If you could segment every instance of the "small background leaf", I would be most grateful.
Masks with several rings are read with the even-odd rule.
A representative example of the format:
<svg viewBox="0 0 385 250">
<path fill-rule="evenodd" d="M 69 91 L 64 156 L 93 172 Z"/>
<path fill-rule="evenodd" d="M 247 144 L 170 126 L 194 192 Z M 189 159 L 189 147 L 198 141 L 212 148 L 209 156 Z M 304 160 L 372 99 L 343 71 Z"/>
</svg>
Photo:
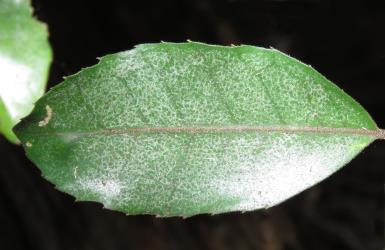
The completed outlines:
<svg viewBox="0 0 385 250">
<path fill-rule="evenodd" d="M 99 64 L 70 77 L 50 91 L 37 102 L 34 112 L 20 123 L 14 130 L 25 146 L 28 156 L 39 166 L 44 176 L 60 189 L 73 195 L 78 199 L 102 202 L 106 207 L 132 214 L 155 214 L 163 216 L 189 216 L 202 213 L 220 213 L 232 211 L 246 211 L 273 206 L 324 179 L 348 162 L 382 133 L 365 110 L 341 90 L 310 67 L 277 51 L 250 46 L 226 47 L 194 43 L 164 43 L 141 45 L 132 50 L 103 57 Z"/>
<path fill-rule="evenodd" d="M 17 142 L 17 138 L 12 131 L 12 127 L 23 117 L 30 113 L 36 100 L 43 95 L 47 78 L 49 67 L 52 57 L 52 53 L 47 39 L 48 35 L 47 29 L 45 25 L 39 22 L 32 17 L 32 11 L 28 0 L 0 0 L 0 132 L 13 142 Z"/>
</svg>

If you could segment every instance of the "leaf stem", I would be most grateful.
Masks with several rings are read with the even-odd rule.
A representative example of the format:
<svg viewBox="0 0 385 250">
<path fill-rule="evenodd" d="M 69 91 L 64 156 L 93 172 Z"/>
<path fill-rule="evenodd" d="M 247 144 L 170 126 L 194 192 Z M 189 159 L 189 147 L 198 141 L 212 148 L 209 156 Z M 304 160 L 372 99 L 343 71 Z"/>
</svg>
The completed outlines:
<svg viewBox="0 0 385 250">
<path fill-rule="evenodd" d="M 376 138 L 380 140 L 385 140 L 385 130 L 383 129 L 378 129 L 378 134 L 377 132 Z"/>
</svg>

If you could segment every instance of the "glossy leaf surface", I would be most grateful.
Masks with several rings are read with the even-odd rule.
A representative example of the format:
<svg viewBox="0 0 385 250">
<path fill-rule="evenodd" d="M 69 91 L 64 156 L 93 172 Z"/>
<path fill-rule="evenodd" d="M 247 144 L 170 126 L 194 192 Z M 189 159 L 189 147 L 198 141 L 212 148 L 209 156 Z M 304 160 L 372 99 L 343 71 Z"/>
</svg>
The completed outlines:
<svg viewBox="0 0 385 250">
<path fill-rule="evenodd" d="M 38 101 L 33 112 L 16 127 L 16 133 L 22 141 L 29 157 L 42 171 L 43 175 L 61 190 L 73 195 L 79 200 L 100 201 L 105 207 L 131 214 L 153 214 L 163 216 L 190 216 L 202 213 L 220 213 L 232 211 L 245 211 L 270 207 L 283 201 L 326 178 L 349 161 L 375 139 L 383 135 L 366 111 L 349 96 L 310 67 L 278 51 L 250 46 L 224 47 L 191 42 L 178 44 L 173 43 L 147 44 L 141 45 L 132 50 L 103 57 L 100 63 L 67 78 Z"/>
<path fill-rule="evenodd" d="M 17 139 L 12 131 L 12 127 L 23 117 L 30 113 L 33 108 L 33 103 L 43 95 L 45 88 L 49 67 L 51 60 L 51 50 L 47 39 L 48 35 L 46 26 L 36 20 L 32 16 L 32 11 L 28 0 L 0 0 L 0 133 L 13 142 L 17 142 Z"/>
</svg>

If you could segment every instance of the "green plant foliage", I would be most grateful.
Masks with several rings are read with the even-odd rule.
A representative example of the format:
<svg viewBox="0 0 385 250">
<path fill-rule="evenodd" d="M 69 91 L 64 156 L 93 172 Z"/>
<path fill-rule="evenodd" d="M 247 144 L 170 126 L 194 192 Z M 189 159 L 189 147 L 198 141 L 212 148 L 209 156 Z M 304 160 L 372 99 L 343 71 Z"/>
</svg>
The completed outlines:
<svg viewBox="0 0 385 250">
<path fill-rule="evenodd" d="M 33 103 L 43 95 L 52 56 L 51 50 L 47 39 L 48 35 L 47 29 L 45 25 L 39 22 L 32 17 L 32 10 L 27 0 L 0 0 L 0 133 L 5 135 L 11 142 L 17 142 L 17 138 L 12 131 L 12 127 L 23 117 L 30 113 L 33 108 Z"/>
<path fill-rule="evenodd" d="M 77 200 L 98 201 L 108 208 L 131 214 L 152 214 L 162 216 L 190 216 L 203 213 L 215 214 L 232 211 L 246 211 L 270 207 L 283 201 L 326 178 L 349 161 L 374 140 L 384 136 L 365 110 L 350 97 L 312 68 L 276 50 L 247 46 L 226 47 L 190 42 L 179 43 L 142 44 L 131 50 L 106 56 L 96 65 L 67 78 L 40 99 L 31 115 L 24 119 L 15 129 L 25 148 L 28 156 L 41 170 L 45 178 L 54 183 L 58 189 L 75 196 Z"/>
</svg>

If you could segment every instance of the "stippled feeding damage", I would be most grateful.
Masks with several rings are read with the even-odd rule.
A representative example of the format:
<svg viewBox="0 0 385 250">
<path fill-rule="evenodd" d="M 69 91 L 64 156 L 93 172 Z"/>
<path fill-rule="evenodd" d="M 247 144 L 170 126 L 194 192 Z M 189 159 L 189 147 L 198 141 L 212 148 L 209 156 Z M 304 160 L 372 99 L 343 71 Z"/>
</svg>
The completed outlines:
<svg viewBox="0 0 385 250">
<path fill-rule="evenodd" d="M 43 127 L 49 123 L 49 129 L 41 129 L 37 126 L 19 127 L 23 140 L 32 140 L 34 149 L 31 158 L 38 163 L 45 177 L 57 185 L 59 189 L 76 196 L 77 200 L 97 201 L 103 203 L 104 207 L 132 214 L 156 214 L 163 217 L 178 215 L 184 217 L 204 213 L 215 214 L 232 211 L 247 211 L 274 206 L 329 176 L 349 161 L 376 138 L 385 136 L 362 108 L 340 90 L 312 69 L 276 51 L 248 46 L 223 47 L 193 43 L 177 44 L 163 43 L 143 45 L 129 51 L 103 57 L 99 64 L 70 77 L 59 87 L 51 90 L 39 103 L 40 107 L 33 115 L 45 116 L 44 106 L 49 104 L 55 111 L 55 117 L 52 121 L 52 108 L 47 107 L 47 116 L 41 123 Z M 44 158 L 40 157 L 39 152 L 43 152 Z"/>
</svg>

